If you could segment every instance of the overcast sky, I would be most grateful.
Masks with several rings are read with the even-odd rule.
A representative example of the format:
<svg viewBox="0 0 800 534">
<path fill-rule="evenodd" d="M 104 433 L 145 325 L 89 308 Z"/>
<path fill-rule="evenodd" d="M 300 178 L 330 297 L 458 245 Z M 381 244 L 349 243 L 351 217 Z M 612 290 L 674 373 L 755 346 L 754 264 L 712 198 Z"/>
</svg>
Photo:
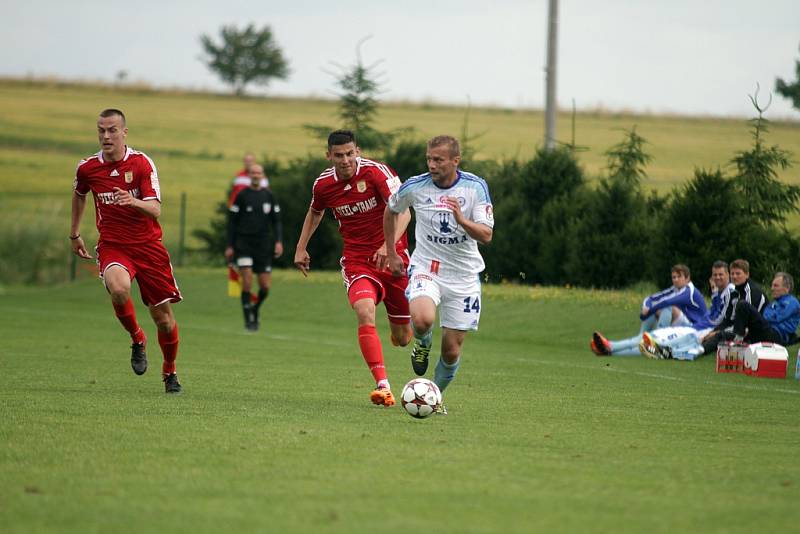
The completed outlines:
<svg viewBox="0 0 800 534">
<path fill-rule="evenodd" d="M 380 61 L 385 99 L 498 105 L 504 107 L 543 107 L 548 0 L 262 0 L 188 1 L 4 0 L 0 17 L 0 76 L 53 75 L 65 78 L 113 80 L 119 71 L 127 71 L 128 79 L 156 85 L 218 90 L 225 88 L 199 59 L 202 52 L 198 37 L 205 33 L 216 36 L 221 25 L 269 24 L 293 71 L 288 81 L 275 82 L 268 88 L 272 94 L 333 96 L 332 62 L 352 65 L 358 41 L 372 35 L 361 49 L 365 65 Z M 560 0 L 557 91 L 559 105 L 569 109 L 574 98 L 579 109 L 607 109 L 750 117 L 753 111 L 747 97 L 760 82 L 762 96 L 774 88 L 775 77 L 795 80 L 794 65 L 800 54 L 800 0 L 604 0 Z M 776 95 L 767 117 L 800 119 L 788 100 Z"/>
</svg>

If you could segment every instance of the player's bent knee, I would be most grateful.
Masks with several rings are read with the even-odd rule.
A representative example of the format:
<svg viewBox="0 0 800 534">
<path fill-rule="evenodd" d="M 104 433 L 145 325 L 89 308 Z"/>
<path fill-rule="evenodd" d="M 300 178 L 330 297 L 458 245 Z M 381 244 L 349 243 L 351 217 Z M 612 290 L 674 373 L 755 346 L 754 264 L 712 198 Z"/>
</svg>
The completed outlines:
<svg viewBox="0 0 800 534">
<path fill-rule="evenodd" d="M 413 330 L 419 335 L 423 335 L 430 331 L 433 325 L 433 321 L 422 318 L 415 318 L 412 322 Z"/>
<path fill-rule="evenodd" d="M 175 321 L 173 317 L 169 316 L 160 316 L 154 318 L 154 322 L 158 330 L 164 333 L 170 333 L 173 329 L 175 325 Z"/>
</svg>

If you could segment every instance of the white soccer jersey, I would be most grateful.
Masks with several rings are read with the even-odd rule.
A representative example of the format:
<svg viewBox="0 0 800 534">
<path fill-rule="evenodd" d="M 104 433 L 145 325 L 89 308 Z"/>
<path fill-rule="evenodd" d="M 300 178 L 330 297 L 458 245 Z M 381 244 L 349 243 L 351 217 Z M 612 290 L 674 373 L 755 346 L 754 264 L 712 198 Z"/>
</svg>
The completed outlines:
<svg viewBox="0 0 800 534">
<path fill-rule="evenodd" d="M 391 198 L 388 205 L 393 212 L 400 213 L 410 207 L 414 209 L 416 222 L 415 227 L 416 245 L 410 262 L 419 270 L 426 270 L 446 278 L 481 273 L 485 265 L 476 240 L 471 237 L 456 223 L 455 218 L 443 199 L 449 197 L 457 199 L 466 218 L 490 227 L 494 224 L 491 200 L 486 182 L 476 175 L 459 170 L 456 182 L 448 188 L 441 188 L 434 183 L 429 173 L 409 178 Z"/>
</svg>

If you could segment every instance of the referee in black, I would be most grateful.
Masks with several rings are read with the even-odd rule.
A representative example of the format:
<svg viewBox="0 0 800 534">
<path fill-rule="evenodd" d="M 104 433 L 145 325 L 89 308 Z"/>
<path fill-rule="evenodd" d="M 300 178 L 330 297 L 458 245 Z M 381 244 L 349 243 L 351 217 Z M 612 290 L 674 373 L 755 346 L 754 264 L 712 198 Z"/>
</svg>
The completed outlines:
<svg viewBox="0 0 800 534">
<path fill-rule="evenodd" d="M 259 327 L 259 308 L 268 295 L 271 285 L 272 259 L 282 256 L 283 250 L 280 207 L 270 189 L 260 186 L 265 177 L 263 167 L 256 164 L 249 168 L 250 186 L 239 193 L 229 209 L 228 219 L 227 246 L 224 255 L 229 262 L 234 258 L 240 273 L 242 290 L 241 300 L 246 330 L 257 331 Z M 253 298 L 251 291 L 253 280 L 253 273 L 257 273 L 259 288 L 257 298 Z"/>
</svg>

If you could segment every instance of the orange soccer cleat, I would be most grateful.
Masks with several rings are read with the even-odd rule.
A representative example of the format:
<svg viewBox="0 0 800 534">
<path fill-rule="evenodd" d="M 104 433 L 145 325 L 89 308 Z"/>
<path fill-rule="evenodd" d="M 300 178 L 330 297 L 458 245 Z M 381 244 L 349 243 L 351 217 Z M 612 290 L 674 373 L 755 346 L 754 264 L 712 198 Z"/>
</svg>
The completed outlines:
<svg viewBox="0 0 800 534">
<path fill-rule="evenodd" d="M 594 332 L 592 338 L 590 345 L 591 350 L 598 356 L 610 356 L 612 352 L 610 344 L 608 340 L 598 332 Z"/>
<path fill-rule="evenodd" d="M 370 397 L 371 402 L 376 405 L 382 405 L 388 407 L 395 405 L 395 400 L 393 395 L 391 391 L 387 388 L 377 388 L 371 392 Z"/>
</svg>

